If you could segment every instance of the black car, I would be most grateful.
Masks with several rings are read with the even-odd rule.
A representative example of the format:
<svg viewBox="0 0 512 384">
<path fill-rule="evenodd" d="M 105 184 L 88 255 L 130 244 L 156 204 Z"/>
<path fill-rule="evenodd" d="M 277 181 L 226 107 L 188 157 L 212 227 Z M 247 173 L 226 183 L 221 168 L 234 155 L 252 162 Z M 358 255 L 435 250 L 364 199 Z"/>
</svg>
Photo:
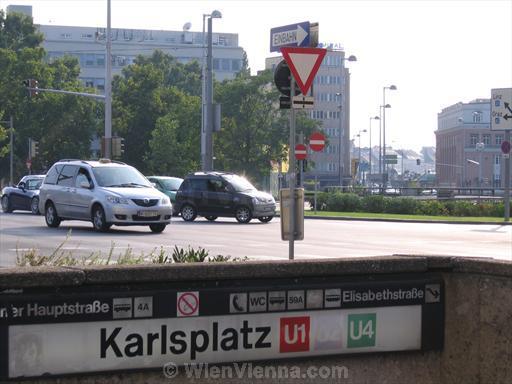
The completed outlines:
<svg viewBox="0 0 512 384">
<path fill-rule="evenodd" d="M 15 210 L 23 210 L 30 211 L 34 214 L 39 214 L 39 193 L 40 187 L 46 175 L 28 175 L 23 177 L 17 185 L 18 186 L 5 187 L 2 191 L 1 204 L 3 212 L 9 213 Z"/>
<path fill-rule="evenodd" d="M 176 215 L 180 214 L 184 221 L 193 221 L 198 215 L 203 216 L 208 220 L 213 221 L 219 217 L 235 217 L 239 223 L 248 223 L 252 218 L 256 218 L 262 222 L 269 222 L 275 216 L 276 206 L 274 198 L 269 194 L 259 191 L 248 181 L 242 177 L 231 173 L 213 172 L 200 172 L 186 176 L 176 195 L 176 200 L 172 211 Z"/>
</svg>

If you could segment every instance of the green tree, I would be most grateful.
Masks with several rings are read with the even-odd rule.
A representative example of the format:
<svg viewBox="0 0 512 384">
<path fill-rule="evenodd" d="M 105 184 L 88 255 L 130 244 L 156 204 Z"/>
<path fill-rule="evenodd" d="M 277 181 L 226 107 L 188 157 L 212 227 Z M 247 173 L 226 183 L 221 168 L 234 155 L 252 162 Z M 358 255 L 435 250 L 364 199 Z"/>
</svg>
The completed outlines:
<svg viewBox="0 0 512 384">
<path fill-rule="evenodd" d="M 215 134 L 215 168 L 232 171 L 250 176 L 252 180 L 260 180 L 270 173 L 271 162 L 286 161 L 289 138 L 289 119 L 287 111 L 283 112 L 278 105 L 279 95 L 273 84 L 272 74 L 269 70 L 256 76 L 241 75 L 231 81 L 226 81 L 216 87 L 217 91 L 217 100 L 222 103 L 222 131 Z M 316 122 L 308 118 L 305 114 L 299 113 L 297 117 L 297 133 L 308 135 L 319 126 Z"/>
</svg>

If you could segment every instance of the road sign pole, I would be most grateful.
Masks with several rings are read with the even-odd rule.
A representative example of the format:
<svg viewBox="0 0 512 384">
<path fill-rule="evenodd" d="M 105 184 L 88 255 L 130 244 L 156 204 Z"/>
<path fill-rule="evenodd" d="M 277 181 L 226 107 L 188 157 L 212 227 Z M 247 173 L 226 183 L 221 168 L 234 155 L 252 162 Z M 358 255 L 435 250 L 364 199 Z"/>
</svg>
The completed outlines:
<svg viewBox="0 0 512 384">
<path fill-rule="evenodd" d="M 505 181 L 504 200 L 504 221 L 510 221 L 510 178 L 511 164 L 510 153 L 505 159 L 505 176 L 504 183 Z M 505 141 L 510 143 L 511 135 L 510 130 L 505 130 Z"/>
<path fill-rule="evenodd" d="M 289 167 L 288 167 L 290 198 L 289 233 L 289 261 L 294 259 L 295 220 L 295 191 L 296 187 L 295 158 L 295 109 L 290 107 L 290 126 Z M 291 74 L 290 88 L 291 92 L 290 95 L 295 95 L 295 80 L 293 74 Z"/>
</svg>

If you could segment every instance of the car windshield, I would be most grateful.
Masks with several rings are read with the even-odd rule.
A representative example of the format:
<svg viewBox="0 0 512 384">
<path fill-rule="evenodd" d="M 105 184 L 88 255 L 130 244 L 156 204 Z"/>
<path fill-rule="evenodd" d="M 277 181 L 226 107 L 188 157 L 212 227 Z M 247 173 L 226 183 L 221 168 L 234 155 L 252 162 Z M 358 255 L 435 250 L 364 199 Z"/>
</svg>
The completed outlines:
<svg viewBox="0 0 512 384">
<path fill-rule="evenodd" d="M 167 190 L 174 191 L 179 189 L 180 186 L 183 180 L 178 178 L 166 178 L 164 179 L 160 179 L 160 181 L 163 185 L 166 191 Z"/>
<path fill-rule="evenodd" d="M 237 175 L 223 175 L 222 177 L 232 185 L 235 190 L 235 191 L 239 192 L 251 190 L 256 190 L 256 188 L 246 179 Z"/>
<path fill-rule="evenodd" d="M 106 187 L 152 187 L 151 185 L 145 177 L 132 167 L 93 167 L 93 174 L 99 186 Z"/>
</svg>

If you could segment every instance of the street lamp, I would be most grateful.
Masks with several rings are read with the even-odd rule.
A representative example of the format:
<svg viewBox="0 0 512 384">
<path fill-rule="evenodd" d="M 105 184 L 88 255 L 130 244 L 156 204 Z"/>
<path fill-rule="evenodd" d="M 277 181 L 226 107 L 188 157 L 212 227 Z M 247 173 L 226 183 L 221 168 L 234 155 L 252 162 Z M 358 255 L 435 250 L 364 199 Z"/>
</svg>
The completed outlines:
<svg viewBox="0 0 512 384">
<path fill-rule="evenodd" d="M 343 162 L 342 153 L 346 156 L 348 156 L 348 163 L 350 163 L 349 142 L 350 134 L 347 130 L 346 135 L 343 135 L 343 122 L 342 118 L 343 104 L 341 97 L 343 92 L 337 92 L 335 96 L 339 97 L 340 104 L 338 106 L 339 112 L 339 142 L 338 155 L 339 159 L 338 166 L 338 177 L 339 185 L 342 186 L 343 184 L 343 175 L 344 169 Z M 347 107 L 349 106 L 350 97 L 349 86 L 350 83 L 348 78 L 350 74 L 349 73 L 347 68 L 346 71 L 347 80 L 344 82 L 345 86 L 345 98 L 344 102 L 346 107 L 343 115 L 348 125 L 349 122 L 348 115 L 349 111 Z M 353 62 L 357 61 L 357 57 L 355 55 L 351 55 L 347 58 L 343 57 L 341 58 L 342 62 L 345 61 Z M 343 139 L 345 136 L 346 138 L 345 146 Z M 346 67 L 342 66 L 342 71 Z"/>
<path fill-rule="evenodd" d="M 482 142 L 478 142 L 475 146 L 476 151 L 480 153 L 479 170 L 479 175 L 478 185 L 481 189 L 482 185 L 482 153 L 485 147 L 485 144 Z"/>
<path fill-rule="evenodd" d="M 384 184 L 384 179 L 383 175 L 384 171 L 384 165 L 382 159 L 382 134 L 383 110 L 385 110 L 385 108 L 391 108 L 391 104 L 384 104 L 386 105 L 381 105 L 379 111 L 380 115 L 379 122 L 379 173 L 381 180 L 381 188 Z"/>
<path fill-rule="evenodd" d="M 361 130 L 359 130 L 358 133 L 357 137 L 359 138 L 359 143 L 358 160 L 358 181 L 361 182 L 361 133 L 365 133 L 368 131 L 365 129 Z"/>
<path fill-rule="evenodd" d="M 369 132 L 369 175 L 371 180 L 372 168 L 372 128 L 371 121 L 374 120 L 380 120 L 380 117 L 378 116 L 373 116 L 375 117 L 370 117 Z"/>
<path fill-rule="evenodd" d="M 383 132 L 383 148 L 384 168 L 387 178 L 387 174 L 386 153 L 386 144 L 385 117 L 385 107 L 383 110 L 382 126 Z M 394 84 L 390 86 L 384 86 L 383 89 L 383 105 L 386 106 L 385 98 L 386 90 L 397 90 L 397 88 Z"/>
<path fill-rule="evenodd" d="M 221 11 L 215 10 L 210 14 L 203 14 L 203 58 L 204 56 L 204 27 L 205 29 L 204 22 L 206 17 L 208 17 L 207 42 L 206 65 L 206 70 L 203 69 L 203 89 L 204 92 L 202 100 L 202 118 L 201 141 L 201 161 L 203 171 L 211 171 L 213 168 L 213 107 L 213 75 L 212 71 L 213 67 L 212 42 L 212 19 L 222 17 Z M 203 67 L 204 69 L 204 60 L 203 62 Z"/>
</svg>

